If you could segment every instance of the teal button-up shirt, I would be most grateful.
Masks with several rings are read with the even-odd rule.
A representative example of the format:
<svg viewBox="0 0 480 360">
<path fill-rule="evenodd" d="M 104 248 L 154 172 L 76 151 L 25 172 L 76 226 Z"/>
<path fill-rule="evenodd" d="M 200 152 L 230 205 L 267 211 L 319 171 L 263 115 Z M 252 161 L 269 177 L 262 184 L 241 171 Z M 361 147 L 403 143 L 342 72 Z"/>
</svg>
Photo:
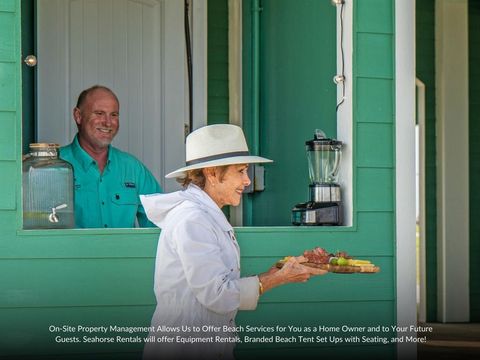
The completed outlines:
<svg viewBox="0 0 480 360">
<path fill-rule="evenodd" d="M 60 158 L 70 163 L 74 169 L 75 203 L 75 216 L 76 226 L 80 228 L 128 228 L 135 227 L 136 218 L 140 227 L 150 227 L 154 226 L 147 218 L 139 198 L 139 194 L 149 194 L 162 192 L 160 186 L 149 170 L 135 157 L 112 146 L 109 146 L 107 163 L 101 175 L 96 161 L 79 145 L 77 135 L 71 144 L 60 149 Z"/>
</svg>

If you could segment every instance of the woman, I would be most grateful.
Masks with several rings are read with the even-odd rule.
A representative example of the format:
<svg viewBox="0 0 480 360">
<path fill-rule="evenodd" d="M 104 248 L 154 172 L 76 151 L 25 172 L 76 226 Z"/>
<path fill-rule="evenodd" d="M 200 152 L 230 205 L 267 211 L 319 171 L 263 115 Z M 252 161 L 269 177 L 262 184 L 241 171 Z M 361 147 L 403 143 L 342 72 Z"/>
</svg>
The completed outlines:
<svg viewBox="0 0 480 360">
<path fill-rule="evenodd" d="M 154 286 L 157 305 L 152 321 L 152 330 L 144 352 L 144 358 L 208 359 L 215 358 L 233 358 L 233 349 L 236 338 L 234 319 L 238 310 L 255 310 L 260 295 L 275 287 L 286 283 L 307 281 L 311 275 L 322 274 L 326 271 L 304 267 L 293 257 L 280 269 L 272 268 L 265 273 L 248 277 L 240 277 L 240 261 L 239 248 L 232 227 L 221 210 L 226 205 L 239 206 L 243 190 L 251 183 L 246 171 L 249 163 L 272 162 L 262 157 L 250 156 L 242 130 L 235 125 L 211 125 L 196 130 L 187 137 L 186 146 L 187 166 L 168 174 L 166 178 L 176 178 L 183 184 L 184 190 L 172 193 L 141 196 L 141 200 L 149 219 L 162 229 L 157 250 Z"/>
</svg>

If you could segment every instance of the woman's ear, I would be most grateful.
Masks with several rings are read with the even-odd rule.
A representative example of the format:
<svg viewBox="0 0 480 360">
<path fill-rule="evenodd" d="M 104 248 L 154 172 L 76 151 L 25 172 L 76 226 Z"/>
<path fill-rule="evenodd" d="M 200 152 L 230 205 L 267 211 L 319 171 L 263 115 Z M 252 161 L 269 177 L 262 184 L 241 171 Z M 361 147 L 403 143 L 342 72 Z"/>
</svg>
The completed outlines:
<svg viewBox="0 0 480 360">
<path fill-rule="evenodd" d="M 217 181 L 216 172 L 216 168 L 214 167 L 209 167 L 207 168 L 203 168 L 202 170 L 206 180 L 206 182 L 212 185 L 214 185 Z"/>
</svg>

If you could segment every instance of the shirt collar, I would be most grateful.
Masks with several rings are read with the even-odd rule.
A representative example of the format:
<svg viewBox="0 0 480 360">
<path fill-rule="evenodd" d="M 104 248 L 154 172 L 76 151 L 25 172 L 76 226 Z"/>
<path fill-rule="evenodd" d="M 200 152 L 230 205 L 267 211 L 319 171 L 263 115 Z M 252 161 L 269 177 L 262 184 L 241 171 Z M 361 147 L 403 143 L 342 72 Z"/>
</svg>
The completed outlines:
<svg viewBox="0 0 480 360">
<path fill-rule="evenodd" d="M 90 167 L 97 164 L 95 160 L 80 146 L 78 139 L 78 133 L 77 133 L 72 143 L 72 152 L 77 161 L 80 163 L 86 173 Z M 108 152 L 108 156 L 106 169 L 108 169 L 108 166 L 111 161 L 112 153 L 111 149 L 111 145 L 109 145 Z"/>
</svg>

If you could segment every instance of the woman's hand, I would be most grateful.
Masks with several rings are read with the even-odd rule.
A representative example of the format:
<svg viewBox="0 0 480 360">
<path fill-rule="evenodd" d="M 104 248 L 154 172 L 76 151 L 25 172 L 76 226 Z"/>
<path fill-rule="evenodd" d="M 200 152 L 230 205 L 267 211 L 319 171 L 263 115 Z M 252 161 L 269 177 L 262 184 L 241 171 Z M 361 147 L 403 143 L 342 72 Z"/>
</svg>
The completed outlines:
<svg viewBox="0 0 480 360">
<path fill-rule="evenodd" d="M 289 258 L 287 262 L 284 265 L 279 271 L 279 275 L 281 274 L 285 283 L 296 282 L 307 282 L 312 275 L 322 275 L 328 272 L 325 270 L 305 266 L 300 263 L 299 260 L 304 260 L 299 258 L 303 258 L 303 256 L 298 258 L 293 257 Z"/>
<path fill-rule="evenodd" d="M 266 272 L 259 275 L 259 280 L 261 281 L 264 292 L 275 287 L 289 283 L 298 282 L 306 282 L 312 275 L 322 275 L 328 272 L 325 270 L 304 266 L 298 261 L 304 261 L 304 257 L 290 257 L 284 264 L 281 269 L 273 268 Z"/>
</svg>

